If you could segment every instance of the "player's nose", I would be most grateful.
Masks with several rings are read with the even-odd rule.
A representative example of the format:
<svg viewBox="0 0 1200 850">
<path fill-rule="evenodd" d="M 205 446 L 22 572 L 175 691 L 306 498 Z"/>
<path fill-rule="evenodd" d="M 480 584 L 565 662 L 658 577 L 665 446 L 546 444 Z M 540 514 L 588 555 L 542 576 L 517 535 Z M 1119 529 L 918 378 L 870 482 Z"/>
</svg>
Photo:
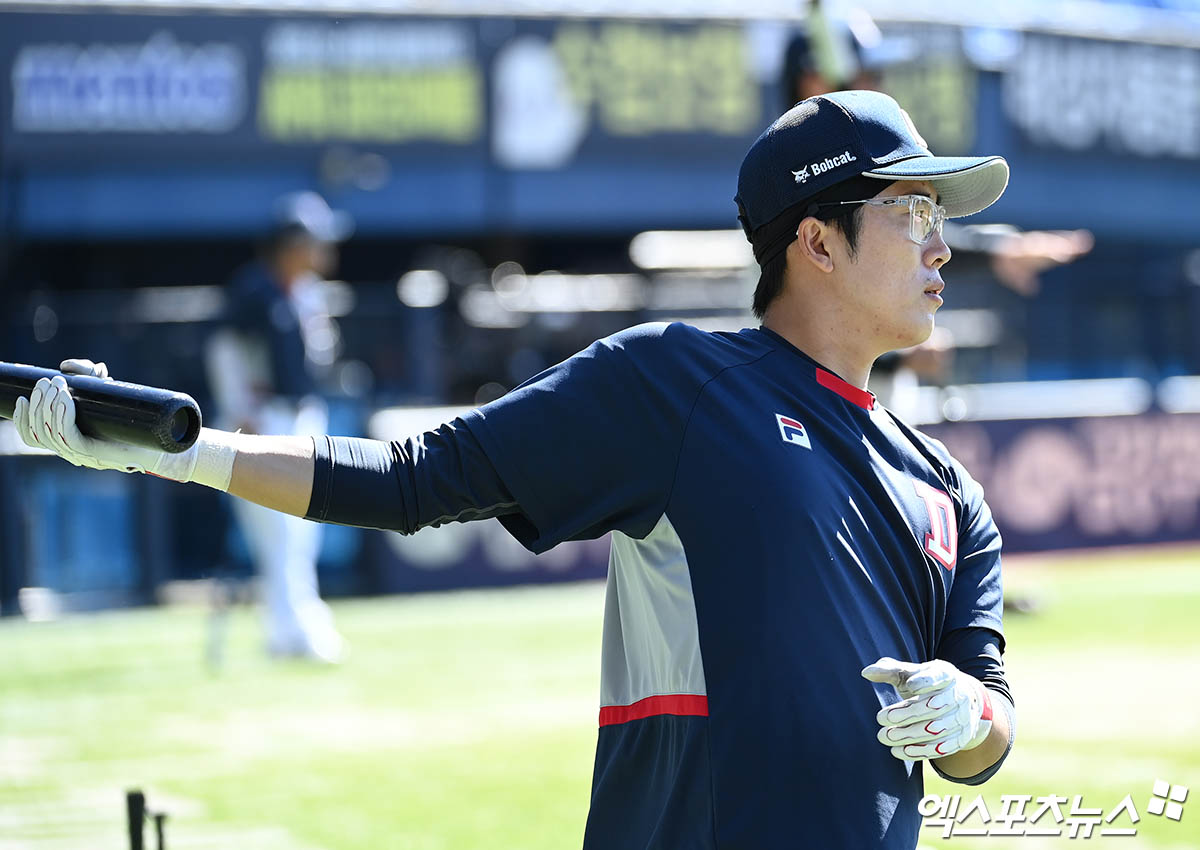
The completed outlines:
<svg viewBox="0 0 1200 850">
<path fill-rule="evenodd" d="M 952 253 L 940 229 L 935 231 L 926 244 L 923 254 L 923 258 L 926 265 L 931 268 L 937 270 L 946 264 L 951 259 Z"/>
</svg>

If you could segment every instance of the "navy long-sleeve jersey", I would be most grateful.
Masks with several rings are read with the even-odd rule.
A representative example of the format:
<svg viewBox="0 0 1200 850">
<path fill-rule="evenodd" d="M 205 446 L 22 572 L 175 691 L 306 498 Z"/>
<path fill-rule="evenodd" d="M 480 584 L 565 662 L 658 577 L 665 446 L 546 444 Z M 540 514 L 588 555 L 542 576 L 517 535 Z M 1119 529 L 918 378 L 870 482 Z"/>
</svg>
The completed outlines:
<svg viewBox="0 0 1200 850">
<path fill-rule="evenodd" d="M 361 443 L 319 443 L 311 518 L 409 530 L 450 520 L 497 516 L 524 545 L 539 553 L 562 541 L 613 533 L 604 626 L 599 737 L 585 847 L 606 850 L 669 848 L 740 850 L 791 847 L 913 848 L 917 841 L 922 780 L 919 764 L 896 759 L 876 738 L 878 708 L 899 700 L 894 688 L 862 680 L 859 670 L 883 656 L 918 662 L 944 657 L 1008 696 L 1002 673 L 1000 538 L 979 487 L 940 444 L 900 424 L 866 392 L 849 385 L 766 328 L 714 334 L 676 324 L 641 326 L 605 339 L 455 423 L 364 460 Z M 364 468 L 392 481 L 395 497 L 363 496 Z"/>
<path fill-rule="evenodd" d="M 258 340 L 264 346 L 269 372 L 265 376 L 269 384 L 259 389 L 269 394 L 297 399 L 317 392 L 317 387 L 311 372 L 311 362 L 301 328 L 301 320 L 294 305 L 266 263 L 257 259 L 241 267 L 233 274 L 227 292 L 227 299 L 222 318 L 224 324 L 251 338 Z"/>
</svg>

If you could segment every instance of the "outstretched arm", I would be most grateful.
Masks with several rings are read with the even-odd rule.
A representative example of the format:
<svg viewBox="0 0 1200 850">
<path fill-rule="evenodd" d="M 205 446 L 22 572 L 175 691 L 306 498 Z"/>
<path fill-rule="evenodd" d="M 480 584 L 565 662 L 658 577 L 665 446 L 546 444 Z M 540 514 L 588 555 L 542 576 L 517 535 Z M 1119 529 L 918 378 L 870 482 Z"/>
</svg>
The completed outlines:
<svg viewBox="0 0 1200 850">
<path fill-rule="evenodd" d="M 147 472 L 180 481 L 195 481 L 276 509 L 320 521 L 409 532 L 444 523 L 496 517 L 521 544 L 537 553 L 568 539 L 592 539 L 614 529 L 640 538 L 653 530 L 668 498 L 691 403 L 711 376 L 708 367 L 670 365 L 687 379 L 669 398 L 655 372 L 637 365 L 699 353 L 697 332 L 682 325 L 644 325 L 600 341 L 527 382 L 504 397 L 439 428 L 401 441 L 364 440 L 321 436 L 312 441 L 204 430 L 193 451 L 171 456 L 89 439 L 79 433 L 67 411 L 69 396 L 21 408 L 27 425 L 41 427 L 59 415 L 62 425 L 53 444 L 49 433 L 36 435 L 37 442 L 79 465 Z"/>
<path fill-rule="evenodd" d="M 39 380 L 28 399 L 17 399 L 13 420 L 22 439 L 28 445 L 52 451 L 75 465 L 91 468 L 147 473 L 181 482 L 194 482 L 228 492 L 273 509 L 303 516 L 308 506 L 312 486 L 313 444 L 309 437 L 243 435 L 203 427 L 195 444 L 184 452 L 170 453 L 84 436 L 77 427 L 75 404 L 63 376 Z M 108 377 L 102 364 L 89 364 L 95 377 Z"/>
<path fill-rule="evenodd" d="M 304 517 L 310 504 L 313 479 L 313 439 L 306 436 L 283 436 L 228 434 L 235 453 L 227 492 L 231 494 L 274 510 Z"/>
<path fill-rule="evenodd" d="M 19 398 L 14 415 L 15 425 L 26 444 L 50 450 L 77 466 L 152 474 L 175 481 L 200 483 L 281 512 L 323 521 L 412 532 L 429 525 L 501 516 L 519 540 L 531 535 L 528 521 L 475 437 L 458 421 L 399 443 L 340 437 L 308 437 L 251 435 L 204 428 L 190 450 L 173 454 L 87 437 L 76 426 L 74 401 L 63 378 L 38 382 L 29 400 Z M 105 377 L 89 362 L 95 377 Z"/>
</svg>

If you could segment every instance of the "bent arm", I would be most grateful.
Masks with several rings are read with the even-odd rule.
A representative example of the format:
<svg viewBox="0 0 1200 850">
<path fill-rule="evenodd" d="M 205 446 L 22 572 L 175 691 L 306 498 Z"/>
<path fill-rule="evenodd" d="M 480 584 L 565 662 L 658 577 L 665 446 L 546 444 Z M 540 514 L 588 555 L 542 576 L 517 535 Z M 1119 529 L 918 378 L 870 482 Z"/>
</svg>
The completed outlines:
<svg viewBox="0 0 1200 850">
<path fill-rule="evenodd" d="M 980 681 L 987 690 L 992 706 L 992 727 L 986 739 L 976 747 L 931 761 L 931 765 L 946 779 L 970 785 L 981 784 L 999 771 L 1015 740 L 1015 711 L 1014 702 L 1003 664 L 1003 637 L 988 628 L 969 628 L 955 629 L 943 636 L 937 655 Z"/>
<path fill-rule="evenodd" d="M 931 764 L 945 778 L 965 784 L 980 784 L 996 773 L 1006 757 L 1013 743 L 1012 714 L 1011 704 L 1002 693 L 989 689 L 993 706 L 992 727 L 986 739 L 977 747 L 937 759 L 931 760 Z"/>
</svg>

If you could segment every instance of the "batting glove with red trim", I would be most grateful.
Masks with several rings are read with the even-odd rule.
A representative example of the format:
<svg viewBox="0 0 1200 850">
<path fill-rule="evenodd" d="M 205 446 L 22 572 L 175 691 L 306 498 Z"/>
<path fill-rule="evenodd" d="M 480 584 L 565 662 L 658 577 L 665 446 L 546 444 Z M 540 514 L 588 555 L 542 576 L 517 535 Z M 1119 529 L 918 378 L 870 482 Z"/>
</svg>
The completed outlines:
<svg viewBox="0 0 1200 850">
<path fill-rule="evenodd" d="M 936 759 L 979 746 L 987 738 L 992 726 L 992 703 L 986 687 L 977 679 L 961 671 L 947 661 L 937 660 L 917 664 L 884 657 L 862 670 L 862 676 L 869 681 L 893 685 L 903 700 L 880 709 L 876 718 L 881 727 L 877 737 L 898 759 L 915 760 Z"/>
</svg>

